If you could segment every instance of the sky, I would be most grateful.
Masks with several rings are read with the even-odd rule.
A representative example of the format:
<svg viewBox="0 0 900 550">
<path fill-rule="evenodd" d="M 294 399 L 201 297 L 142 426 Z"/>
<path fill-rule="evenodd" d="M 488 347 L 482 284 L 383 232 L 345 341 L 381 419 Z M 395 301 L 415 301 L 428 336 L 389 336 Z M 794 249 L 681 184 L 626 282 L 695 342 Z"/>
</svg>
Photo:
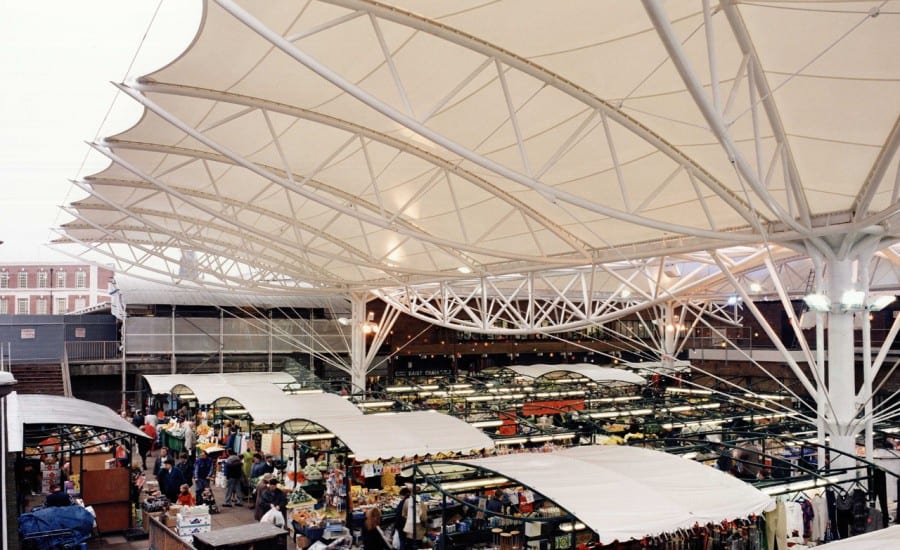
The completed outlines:
<svg viewBox="0 0 900 550">
<path fill-rule="evenodd" d="M 125 130 L 138 120 L 142 111 L 134 101 L 117 92 L 111 82 L 126 82 L 156 69 L 176 58 L 189 45 L 200 23 L 201 0 L 0 0 L 0 135 L 0 242 L 0 263 L 75 261 L 45 245 L 57 236 L 50 230 L 72 219 L 58 208 L 84 197 L 69 181 L 96 173 L 108 165 L 106 158 L 90 150 L 86 143 Z"/>
</svg>

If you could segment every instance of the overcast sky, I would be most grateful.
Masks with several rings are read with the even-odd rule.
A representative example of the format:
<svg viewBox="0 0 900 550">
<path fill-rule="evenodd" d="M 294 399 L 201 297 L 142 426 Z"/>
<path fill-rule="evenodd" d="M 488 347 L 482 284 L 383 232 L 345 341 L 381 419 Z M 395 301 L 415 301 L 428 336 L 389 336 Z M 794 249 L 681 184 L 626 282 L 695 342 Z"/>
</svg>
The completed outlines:
<svg viewBox="0 0 900 550">
<path fill-rule="evenodd" d="M 58 208 L 83 196 L 68 181 L 95 173 L 108 164 L 104 157 L 90 151 L 85 142 L 122 131 L 138 120 L 141 111 L 135 102 L 117 93 L 110 81 L 122 82 L 152 71 L 177 57 L 192 40 L 200 20 L 200 0 L 0 0 L 0 158 L 0 241 L 0 262 L 25 261 L 73 261 L 45 246 L 54 236 L 49 229 L 69 220 Z M 113 105 L 109 118 L 102 122 Z"/>
</svg>

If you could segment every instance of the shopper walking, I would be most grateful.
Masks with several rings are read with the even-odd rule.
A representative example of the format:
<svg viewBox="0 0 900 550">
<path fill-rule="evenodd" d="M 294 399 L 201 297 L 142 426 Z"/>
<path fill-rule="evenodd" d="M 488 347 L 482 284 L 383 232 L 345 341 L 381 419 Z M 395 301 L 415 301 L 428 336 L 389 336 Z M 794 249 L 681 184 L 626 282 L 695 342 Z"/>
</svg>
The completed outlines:
<svg viewBox="0 0 900 550">
<path fill-rule="evenodd" d="M 212 461 L 205 450 L 201 450 L 198 459 L 194 462 L 193 478 L 195 485 L 196 500 L 200 502 L 203 491 L 210 486 L 213 479 L 213 465 Z"/>
<path fill-rule="evenodd" d="M 361 536 L 363 550 L 392 550 L 392 546 L 388 542 L 380 526 L 382 516 L 379 507 L 372 507 L 366 513 L 366 517 Z"/>
<path fill-rule="evenodd" d="M 229 507 L 233 506 L 242 507 L 241 501 L 243 497 L 242 492 L 242 481 L 243 477 L 242 460 L 230 450 L 227 450 L 228 455 L 225 464 L 226 491 L 225 498 L 224 507 Z"/>
</svg>

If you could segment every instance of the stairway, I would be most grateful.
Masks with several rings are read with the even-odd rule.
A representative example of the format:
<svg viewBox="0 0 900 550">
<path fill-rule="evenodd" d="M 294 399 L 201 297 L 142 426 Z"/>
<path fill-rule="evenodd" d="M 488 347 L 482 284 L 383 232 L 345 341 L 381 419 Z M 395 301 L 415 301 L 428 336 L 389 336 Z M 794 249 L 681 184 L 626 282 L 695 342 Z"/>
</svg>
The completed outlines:
<svg viewBox="0 0 900 550">
<path fill-rule="evenodd" d="M 322 389 L 324 385 L 323 381 L 317 377 L 312 372 L 308 367 L 287 356 L 284 361 L 284 371 L 292 375 L 299 384 L 294 389 Z"/>
<path fill-rule="evenodd" d="M 29 364 L 27 365 L 12 365 L 10 370 L 17 381 L 15 391 L 22 394 L 40 394 L 66 396 L 66 383 L 64 379 L 64 367 L 59 364 Z"/>
</svg>

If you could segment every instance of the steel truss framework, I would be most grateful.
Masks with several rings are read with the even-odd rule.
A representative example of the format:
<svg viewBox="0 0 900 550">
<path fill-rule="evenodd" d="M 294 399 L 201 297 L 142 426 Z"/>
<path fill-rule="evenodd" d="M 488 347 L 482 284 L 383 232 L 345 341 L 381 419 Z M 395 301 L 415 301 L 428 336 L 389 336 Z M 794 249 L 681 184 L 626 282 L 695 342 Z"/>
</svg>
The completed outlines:
<svg viewBox="0 0 900 550">
<path fill-rule="evenodd" d="M 650 310 L 673 326 L 676 307 L 740 321 L 727 299 L 739 299 L 755 317 L 754 298 L 780 299 L 791 316 L 790 300 L 816 289 L 838 294 L 847 283 L 864 292 L 899 290 L 897 240 L 900 209 L 899 113 L 900 65 L 877 48 L 896 50 L 900 0 L 848 2 L 832 9 L 705 0 L 664 5 L 658 0 L 620 3 L 614 11 L 600 3 L 554 5 L 553 17 L 541 18 L 541 3 L 483 2 L 461 8 L 399 1 L 312 0 L 295 4 L 227 0 L 206 2 L 204 25 L 188 52 L 169 66 L 118 88 L 147 109 L 136 127 L 92 145 L 113 162 L 109 169 L 75 183 L 90 196 L 70 207 L 75 221 L 64 226 L 59 242 L 113 258 L 121 270 L 190 280 L 200 285 L 258 291 L 347 295 L 357 305 L 369 291 L 398 311 L 452 328 L 500 335 L 573 330 Z M 867 362 L 863 395 L 834 394 L 848 380 L 825 380 L 824 335 L 814 350 L 801 338 L 806 367 L 791 359 L 770 326 L 760 320 L 819 409 L 820 430 L 845 438 L 874 417 L 872 407 L 860 412 L 853 400 L 870 400 L 875 368 Z M 852 325 L 834 311 L 828 349 L 833 358 L 852 350 Z M 356 381 L 369 363 L 355 335 L 353 369 Z M 680 340 L 662 333 L 656 342 L 661 357 L 671 356 Z M 803 28 L 803 48 L 783 40 Z M 230 62 L 207 68 L 212 53 Z M 627 51 L 629 64 L 608 65 Z"/>
</svg>

